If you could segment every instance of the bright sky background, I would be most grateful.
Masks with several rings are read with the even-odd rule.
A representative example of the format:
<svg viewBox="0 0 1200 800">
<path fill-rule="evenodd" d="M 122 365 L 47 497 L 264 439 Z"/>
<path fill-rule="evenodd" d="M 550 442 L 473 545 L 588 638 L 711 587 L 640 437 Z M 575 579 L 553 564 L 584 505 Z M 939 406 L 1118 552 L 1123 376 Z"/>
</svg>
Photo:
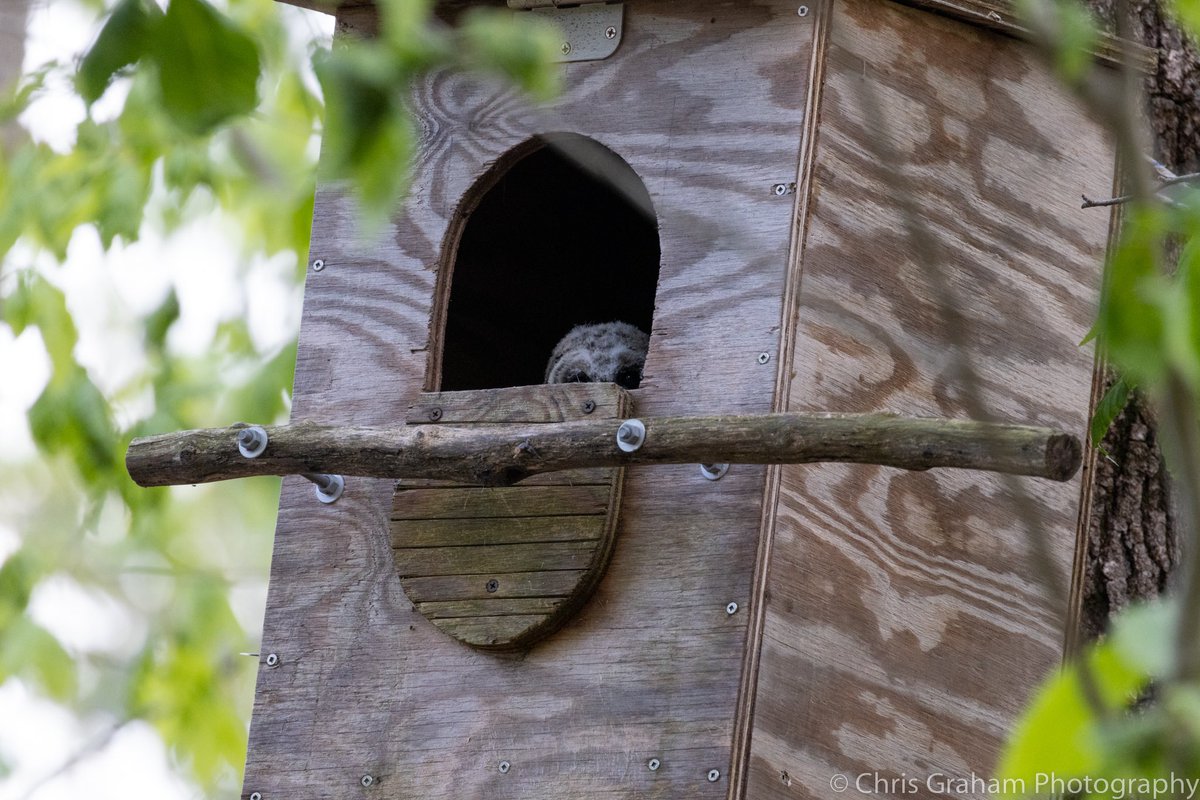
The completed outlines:
<svg viewBox="0 0 1200 800">
<path fill-rule="evenodd" d="M 80 333 L 78 357 L 101 388 L 115 387 L 139 369 L 139 318 L 159 305 L 172 285 L 176 288 L 182 315 L 169 334 L 172 346 L 186 353 L 206 350 L 219 322 L 245 312 L 256 343 L 269 349 L 292 339 L 299 324 L 300 292 L 291 279 L 295 256 L 284 255 L 245 266 L 235 223 L 212 216 L 192 223 L 165 239 L 147 230 L 139 242 L 104 253 L 94 229 L 77 231 L 61 269 L 50 259 L 17 249 L 9 257 L 43 265 L 64 292 Z M 164 746 L 150 726 L 139 723 L 123 727 L 102 750 L 45 784 L 75 752 L 105 738 L 106 729 L 88 729 L 57 705 L 38 699 L 17 679 L 0 685 L 0 750 L 14 769 L 0 784 L 0 800 L 98 800 L 138 798 L 177 800 L 194 797 L 187 786 L 172 775 Z M 65 579 L 41 584 L 31 603 L 31 615 L 74 651 L 118 650 L 139 640 L 135 624 L 114 604 L 101 602 Z M 0 468 L 27 460 L 35 454 L 25 415 L 49 377 L 49 364 L 38 332 L 31 328 L 15 339 L 6 328 L 0 328 Z M 49 61 L 72 62 L 95 36 L 95 15 L 69 0 L 36 3 L 29 24 L 24 68 L 27 72 Z M 72 145 L 74 125 L 84 117 L 82 102 L 61 85 L 36 102 L 20 120 L 36 138 L 62 150 Z M 282 6 L 293 28 L 296 45 L 332 34 L 333 17 Z M 238 618 L 249 630 L 261 630 L 266 585 L 259 581 L 233 597 Z M 18 547 L 18 534 L 0 518 L 0 562 Z M 118 110 L 121 93 L 109 91 L 97 112 L 101 116 Z M 141 409 L 129 407 L 124 413 L 139 417 Z"/>
</svg>

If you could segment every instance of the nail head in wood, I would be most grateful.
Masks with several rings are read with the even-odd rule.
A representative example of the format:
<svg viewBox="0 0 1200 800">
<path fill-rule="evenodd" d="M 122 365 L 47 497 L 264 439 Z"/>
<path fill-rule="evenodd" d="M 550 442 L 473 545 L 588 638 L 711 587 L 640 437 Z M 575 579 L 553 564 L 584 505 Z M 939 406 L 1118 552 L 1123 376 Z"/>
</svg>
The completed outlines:
<svg viewBox="0 0 1200 800">
<path fill-rule="evenodd" d="M 268 667 L 276 667 L 279 663 L 279 658 L 277 654 L 273 653 L 269 653 L 266 657 L 265 662 Z"/>
<path fill-rule="evenodd" d="M 720 770 L 715 769 L 710 769 L 707 774 L 707 780 L 710 782 L 715 782 L 719 780 L 721 776 Z"/>
<path fill-rule="evenodd" d="M 370 774 L 366 774 L 361 777 L 360 782 L 363 787 L 368 787 L 372 786 L 376 779 Z"/>
<path fill-rule="evenodd" d="M 501 761 L 498 766 L 499 772 L 503 774 L 507 774 L 511 768 L 510 762 L 506 761 Z"/>
<path fill-rule="evenodd" d="M 647 764 L 648 769 L 653 772 L 658 770 L 661 765 L 661 761 L 657 758 L 651 758 Z"/>
</svg>

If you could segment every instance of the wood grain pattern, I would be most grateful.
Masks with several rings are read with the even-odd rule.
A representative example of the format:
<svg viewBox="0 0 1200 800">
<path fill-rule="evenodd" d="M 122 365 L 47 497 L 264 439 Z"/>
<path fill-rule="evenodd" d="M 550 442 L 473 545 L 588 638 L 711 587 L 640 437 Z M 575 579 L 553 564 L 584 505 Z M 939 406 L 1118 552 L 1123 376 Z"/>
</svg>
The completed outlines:
<svg viewBox="0 0 1200 800">
<path fill-rule="evenodd" d="M 405 586 L 405 594 L 413 602 L 429 602 L 435 597 L 462 600 L 481 599 L 491 596 L 501 598 L 565 596 L 578 582 L 584 570 L 529 573 L 493 573 L 490 577 L 495 578 L 498 584 L 496 592 L 489 592 L 484 581 L 480 581 L 474 576 L 455 575 L 408 579 Z"/>
<path fill-rule="evenodd" d="M 415 609 L 450 636 L 472 646 L 495 651 L 523 651 L 561 628 L 590 598 L 607 567 L 613 551 L 624 468 L 608 468 L 590 483 L 572 483 L 584 476 L 568 471 L 566 484 L 507 487 L 467 486 L 429 486 L 427 481 L 399 481 L 394 492 L 390 531 L 397 572 L 407 594 L 412 598 L 411 582 L 435 578 L 474 577 L 484 594 L 462 599 L 458 585 L 442 584 L 446 594 L 437 594 L 438 584 L 421 583 Z M 630 395 L 614 384 L 579 384 L 424 394 L 409 413 L 410 425 L 417 434 L 444 431 L 443 419 L 460 428 L 490 427 L 513 419 L 535 428 L 579 419 L 608 420 L 610 426 L 632 414 Z M 515 599 L 500 593 L 499 573 L 523 575 L 522 586 L 541 585 L 564 571 L 576 579 L 565 591 Z"/>
<path fill-rule="evenodd" d="M 281 665 L 260 671 L 244 790 L 272 798 L 548 798 L 723 798 L 727 782 L 707 782 L 708 769 L 727 771 L 747 616 L 725 612 L 727 602 L 748 600 L 765 470 L 739 466 L 714 484 L 688 466 L 628 469 L 616 551 L 594 598 L 568 626 L 518 660 L 477 652 L 451 640 L 413 609 L 395 574 L 387 528 L 393 487 L 390 481 L 351 481 L 336 506 L 318 507 L 304 482 L 285 478 L 262 651 L 278 653 Z M 591 136 L 623 157 L 645 181 L 659 217 L 662 263 L 645 381 L 635 395 L 639 414 L 762 413 L 773 406 L 775 363 L 758 364 L 760 352 L 777 357 L 782 296 L 795 198 L 773 194 L 775 183 L 795 181 L 811 30 L 792 2 L 646 1 L 627 6 L 624 37 L 617 58 L 563 66 L 567 92 L 552 109 L 533 111 L 512 91 L 459 75 L 439 74 L 415 89 L 423 144 L 408 205 L 383 237 L 366 243 L 355 232 L 353 203 L 334 185 L 318 192 L 311 257 L 327 263 L 307 284 L 292 419 L 379 426 L 402 421 L 424 388 L 433 292 L 449 222 L 463 193 L 506 151 L 539 132 L 568 131 Z M 369 10 L 342 14 L 343 28 L 369 29 Z M 368 772 L 378 781 L 367 791 L 358 782 Z M 664 762 L 656 773 L 645 768 L 651 756 Z"/>
<path fill-rule="evenodd" d="M 1083 432 L 1090 388 L 1091 352 L 1076 346 L 1090 324 L 1107 230 L 1106 220 L 1078 211 L 1075 198 L 1086 185 L 1107 186 L 1112 177 L 1113 149 L 1099 127 L 1080 112 L 1023 44 L 958 23 L 870 0 L 838 0 L 833 9 L 807 231 L 801 263 L 797 340 L 787 388 L 788 408 L 960 413 L 965 409 L 953 353 L 961 345 L 981 371 L 987 405 L 1003 416 Z M 1026 541 L 1011 495 L 1000 480 L 977 474 L 900 474 L 873 467 L 828 465 L 805 469 L 783 467 L 764 595 L 765 613 L 745 797 L 750 798 L 828 798 L 833 774 L 918 778 L 916 797 L 938 797 L 923 784 L 929 774 L 988 776 L 1001 743 L 1033 687 L 1062 657 L 1065 609 L 1048 608 L 1028 561 Z M 939 247 L 938 270 L 957 296 L 967 332 L 947 331 L 874 150 L 878 136 L 887 136 L 902 155 L 905 183 Z M 1052 535 L 1053 568 L 1065 579 L 1070 574 L 1080 484 L 1030 483 L 1035 512 Z M 883 107 L 888 130 L 872 130 L 860 104 L 864 84 Z"/>
<path fill-rule="evenodd" d="M 1019 38 L 1024 38 L 1028 32 L 1019 19 L 1012 0 L 897 0 L 899 2 Z M 1153 74 L 1157 63 L 1157 51 L 1135 42 L 1126 42 L 1123 46 L 1115 36 L 1103 32 L 1094 53 L 1102 62 L 1114 65 L 1121 63 L 1123 50 L 1132 56 L 1135 67 L 1146 74 Z M 278 0 L 289 4 L 331 14 L 339 4 L 332 0 Z M 509 0 L 509 5 L 515 8 L 526 8 L 532 5 L 563 5 L 574 4 L 555 0 Z M 462 0 L 440 0 L 438 5 L 443 8 L 460 8 L 468 4 Z M 342 8 L 371 6 L 364 0 L 353 0 L 348 3 L 340 3 Z M 684 5 L 692 0 L 673 0 Z M 643 0 L 624 0 L 629 4 Z"/>
<path fill-rule="evenodd" d="M 448 540 L 458 540 L 465 546 L 546 542 L 547 529 L 553 529 L 556 541 L 601 539 L 605 520 L 597 514 L 585 516 L 546 516 L 534 521 L 540 523 L 522 527 L 509 527 L 499 528 L 489 519 L 454 518 L 441 520 L 424 518 L 414 519 L 397 518 L 393 511 L 391 530 L 395 539 L 401 539 L 408 547 L 427 547 L 444 545 Z"/>
<path fill-rule="evenodd" d="M 610 485 L 593 486 L 473 487 L 469 488 L 449 487 L 434 489 L 400 489 L 392 514 L 392 519 L 442 519 L 497 518 L 510 515 L 524 517 L 586 515 L 602 514 L 606 511 L 610 490 Z"/>
<path fill-rule="evenodd" d="M 615 418 L 628 413 L 628 400 L 621 391 L 612 391 L 607 385 L 575 383 L 545 386 L 482 390 L 466 392 L 443 392 L 426 394 L 410 409 L 406 419 L 407 424 L 502 423 L 553 423 L 594 416 L 598 418 Z"/>
</svg>

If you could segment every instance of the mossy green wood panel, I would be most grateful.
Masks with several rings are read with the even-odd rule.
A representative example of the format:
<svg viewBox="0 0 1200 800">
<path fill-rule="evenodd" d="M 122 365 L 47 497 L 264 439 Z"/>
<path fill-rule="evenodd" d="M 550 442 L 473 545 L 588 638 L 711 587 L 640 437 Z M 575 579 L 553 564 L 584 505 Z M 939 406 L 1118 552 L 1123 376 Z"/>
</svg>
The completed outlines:
<svg viewBox="0 0 1200 800">
<path fill-rule="evenodd" d="M 703 479 L 697 465 L 627 469 L 614 557 L 593 598 L 566 627 L 519 658 L 478 652 L 444 635 L 412 605 L 463 576 L 424 577 L 408 598 L 396 574 L 388 534 L 393 482 L 352 480 L 336 506 L 320 506 L 302 480 L 284 479 L 262 651 L 279 655 L 279 665 L 260 670 L 244 789 L 271 798 L 543 798 L 724 797 L 746 636 L 746 612 L 761 519 L 765 469 L 736 466 L 718 483 Z M 407 206 L 381 237 L 365 243 L 356 228 L 354 204 L 337 185 L 318 189 L 311 256 L 326 263 L 307 280 L 292 419 L 364 425 L 403 421 L 426 387 L 434 304 L 445 238 L 462 197 L 501 155 L 539 133 L 567 131 L 592 137 L 625 159 L 644 181 L 657 213 L 662 257 L 645 379 L 635 395 L 638 414 L 767 412 L 773 405 L 781 315 L 796 196 L 772 191 L 796 180 L 812 38 L 811 18 L 798 16 L 795 2 L 640 1 L 627 7 L 623 42 L 607 61 L 564 65 L 565 95 L 542 111 L 496 83 L 442 74 L 415 88 L 414 107 L 422 122 L 422 145 Z M 512 599 L 547 596 L 544 588 L 497 575 Z M 370 11 L 343 13 L 343 30 L 370 29 Z M 530 211 L 529 225 L 557 224 L 538 213 Z M 537 308 L 513 307 L 514 324 Z M 359 783 L 365 773 L 377 779 L 368 790 Z M 744 610 L 727 614 L 731 600 Z"/>
<path fill-rule="evenodd" d="M 872 0 L 837 0 L 832 7 L 799 298 L 789 409 L 969 416 L 956 350 L 961 348 L 979 373 L 985 404 L 999 417 L 1085 434 L 1094 356 L 1078 345 L 1092 322 L 1108 228 L 1108 214 L 1078 208 L 1081 191 L 1103 192 L 1112 185 L 1114 155 L 1101 126 L 1089 119 L 1026 45 L 964 24 Z M 997 476 L 957 471 L 910 473 L 869 466 L 784 467 L 769 564 L 747 784 L 747 798 L 828 798 L 835 775 L 868 781 L 906 776 L 918 782 L 913 797 L 941 797 L 924 783 L 935 774 L 988 777 L 1004 739 L 1037 683 L 1061 662 L 1068 609 L 1047 605 L 1011 483 Z M 1054 560 L 1047 566 L 1065 587 L 1071 580 L 1081 490 L 1079 477 L 1064 484 L 1023 478 L 1030 514 L 1042 524 Z M 903 187 L 935 244 L 934 253 L 914 251 L 899 200 L 882 167 L 877 144 L 885 136 L 898 155 Z M 948 328 L 934 280 L 950 288 L 962 329 Z M 862 110 L 865 91 L 881 106 L 882 126 Z M 971 789 L 955 797 L 985 797 Z"/>
</svg>

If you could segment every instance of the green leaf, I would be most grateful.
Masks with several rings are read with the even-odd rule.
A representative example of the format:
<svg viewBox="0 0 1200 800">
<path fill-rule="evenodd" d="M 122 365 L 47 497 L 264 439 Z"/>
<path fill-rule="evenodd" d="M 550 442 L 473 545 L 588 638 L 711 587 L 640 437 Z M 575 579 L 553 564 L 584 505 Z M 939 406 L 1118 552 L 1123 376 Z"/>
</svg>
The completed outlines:
<svg viewBox="0 0 1200 800">
<path fill-rule="evenodd" d="M 38 565 L 27 551 L 20 550 L 0 564 L 0 631 L 7 631 L 24 612 L 31 596 L 34 585 L 41 576 Z"/>
<path fill-rule="evenodd" d="M 1176 17 L 1190 32 L 1194 38 L 1200 36 L 1200 0 L 1172 0 L 1170 6 Z"/>
<path fill-rule="evenodd" d="M 1032 787 L 1038 784 L 1038 777 L 1053 773 L 1063 776 L 1100 775 L 1103 764 L 1102 732 L 1098 726 L 1098 719 L 1084 697 L 1078 665 L 1068 665 L 1044 683 L 1019 721 L 1001 756 L 996 776 L 1007 787 Z M 1148 682 L 1148 676 L 1126 660 L 1123 655 L 1108 643 L 1102 643 L 1085 653 L 1101 701 L 1110 709 L 1124 708 Z"/>
<path fill-rule="evenodd" d="M 417 67 L 429 56 L 437 54 L 441 48 L 437 46 L 442 38 L 427 25 L 433 3 L 429 0 L 380 0 L 379 6 L 383 38 L 390 46 L 392 52 L 409 62 L 410 67 Z"/>
<path fill-rule="evenodd" d="M 1178 370 L 1192 381 L 1194 393 L 1200 394 L 1200 213 L 1193 207 L 1190 219 L 1184 220 L 1184 228 L 1191 237 L 1182 248 L 1177 276 L 1178 290 L 1173 297 L 1175 314 L 1167 320 L 1172 359 Z"/>
<path fill-rule="evenodd" d="M 122 457 L 118 451 L 119 441 L 111 419 L 108 403 L 81 367 L 77 367 L 65 378 L 54 378 L 31 407 L 27 414 L 33 439 L 43 451 L 72 457 L 83 478 L 97 488 L 107 488 L 123 478 Z"/>
<path fill-rule="evenodd" d="M 142 0 L 122 0 L 113 10 L 93 45 L 84 56 L 80 64 L 77 76 L 77 87 L 82 98 L 90 105 L 100 98 L 116 73 L 121 69 L 137 62 L 149 53 L 156 23 L 161 15 L 155 6 L 153 17 Z"/>
<path fill-rule="evenodd" d="M 1177 601 L 1159 600 L 1129 607 L 1116 616 L 1112 622 L 1113 627 L 1109 639 L 1122 660 L 1144 674 L 1157 679 L 1166 677 L 1172 669 L 1175 653 L 1175 635 L 1178 629 L 1179 606 Z"/>
<path fill-rule="evenodd" d="M 194 134 L 206 134 L 233 117 L 250 113 L 257 105 L 257 85 L 260 69 L 259 53 L 253 38 L 202 0 L 172 0 L 154 38 L 153 58 L 157 65 L 164 108 L 181 128 Z"/>
<path fill-rule="evenodd" d="M 1164 279 L 1159 272 L 1162 242 L 1166 231 L 1166 220 L 1160 209 L 1149 207 L 1131 207 L 1127 216 L 1122 239 L 1109 260 L 1097 322 L 1101 347 L 1105 355 L 1111 357 L 1123 374 L 1138 385 L 1151 386 L 1157 384 L 1167 365 L 1164 349 L 1165 329 L 1164 314 L 1160 301 L 1165 295 Z"/>
<path fill-rule="evenodd" d="M 1097 404 L 1090 424 L 1089 439 L 1091 444 L 1096 447 L 1104 438 L 1116 417 L 1123 411 L 1128 402 L 1131 386 L 1123 379 L 1119 379 L 1108 390 Z"/>
<path fill-rule="evenodd" d="M 317 62 L 316 66 L 327 100 L 322 170 L 327 178 L 353 180 L 369 222 L 377 222 L 390 211 L 408 185 L 408 167 L 416 146 L 416 135 L 408 113 L 396 94 L 402 73 L 380 48 L 361 45 L 333 53 Z"/>
<path fill-rule="evenodd" d="M 465 14 L 459 32 L 463 40 L 462 51 L 467 54 L 469 66 L 495 71 L 511 79 L 537 99 L 550 100 L 560 92 L 562 72 L 554 63 L 560 57 L 559 48 L 563 40 L 561 31 L 544 17 L 530 13 L 517 14 L 491 9 L 476 8 Z"/>
<path fill-rule="evenodd" d="M 1031 28 L 1041 34 L 1041 43 L 1052 50 L 1056 69 L 1061 79 L 1068 84 L 1079 83 L 1092 67 L 1094 60 L 1093 56 L 1099 36 L 1099 29 L 1091 14 L 1083 4 L 1069 0 L 1019 0 L 1016 7 L 1019 16 L 1028 21 Z"/>
<path fill-rule="evenodd" d="M 7 94 L 8 87 L 0 84 L 0 123 L 8 123 L 16 119 L 27 107 L 34 94 L 44 88 L 47 76 L 51 68 L 49 64 L 31 73 L 21 76 L 15 90 Z"/>
<path fill-rule="evenodd" d="M 77 685 L 75 662 L 54 636 L 33 622 L 27 617 L 20 617 L 11 625 L 7 627 L 0 641 L 0 682 L 5 675 L 17 675 L 31 680 L 51 697 L 61 702 L 71 699 L 75 694 Z"/>
<path fill-rule="evenodd" d="M 144 335 L 147 346 L 159 351 L 163 350 L 167 333 L 171 325 L 180 317 L 180 307 L 176 292 L 172 288 L 162 303 L 144 321 Z"/>
</svg>

